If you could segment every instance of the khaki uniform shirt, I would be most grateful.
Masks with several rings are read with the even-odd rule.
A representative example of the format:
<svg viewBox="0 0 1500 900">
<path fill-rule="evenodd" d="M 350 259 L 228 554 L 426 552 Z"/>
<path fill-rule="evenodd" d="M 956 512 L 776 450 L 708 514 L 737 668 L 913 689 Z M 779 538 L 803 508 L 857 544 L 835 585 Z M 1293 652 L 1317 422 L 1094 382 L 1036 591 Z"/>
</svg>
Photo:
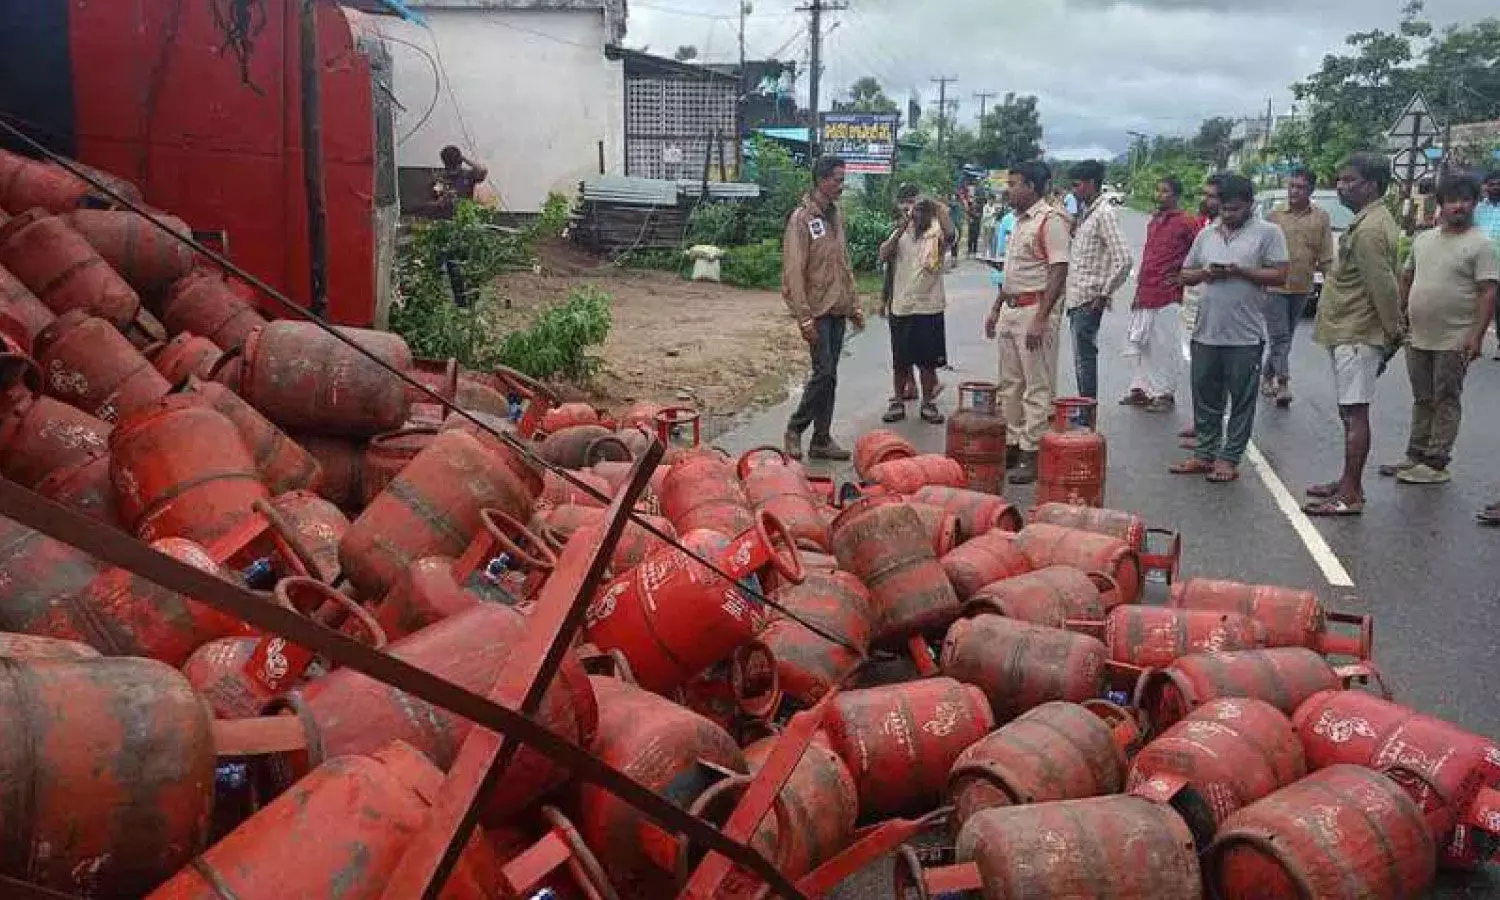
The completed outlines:
<svg viewBox="0 0 1500 900">
<path fill-rule="evenodd" d="M 1407 269 L 1413 276 L 1407 312 L 1411 327 L 1411 347 L 1425 351 L 1459 351 L 1464 349 L 1468 337 L 1479 324 L 1479 297 L 1486 284 L 1500 281 L 1500 265 L 1488 236 L 1480 228 L 1472 227 L 1460 234 L 1450 234 L 1439 227 L 1423 232 L 1415 238 Z"/>
<path fill-rule="evenodd" d="M 1360 212 L 1346 232 L 1339 237 L 1336 262 L 1328 275 L 1318 308 L 1314 340 L 1323 346 L 1360 345 L 1385 346 L 1400 334 L 1399 289 L 1396 276 L 1399 233 L 1397 225 L 1382 201 L 1377 200 Z"/>
<path fill-rule="evenodd" d="M 1065 214 L 1059 212 L 1045 201 L 1039 201 L 1030 208 L 1017 216 L 1015 228 L 1008 243 L 1006 252 L 1004 292 L 1009 295 L 1018 295 L 1045 291 L 1048 286 L 1048 271 L 1051 265 L 1069 263 L 1071 248 L 1070 224 Z"/>
<path fill-rule="evenodd" d="M 1303 295 L 1311 292 L 1314 272 L 1321 269 L 1326 273 L 1334 260 L 1336 251 L 1328 212 L 1311 203 L 1306 211 L 1298 213 L 1286 207 L 1276 209 L 1268 217 L 1268 221 L 1280 227 L 1285 237 L 1291 262 L 1285 285 L 1272 289 L 1276 294 Z"/>
<path fill-rule="evenodd" d="M 841 212 L 830 218 L 825 216 L 822 205 L 810 194 L 789 218 L 783 244 L 783 297 L 791 313 L 801 322 L 827 316 L 850 317 L 858 310 L 855 278 L 846 244 L 844 218 Z"/>
</svg>

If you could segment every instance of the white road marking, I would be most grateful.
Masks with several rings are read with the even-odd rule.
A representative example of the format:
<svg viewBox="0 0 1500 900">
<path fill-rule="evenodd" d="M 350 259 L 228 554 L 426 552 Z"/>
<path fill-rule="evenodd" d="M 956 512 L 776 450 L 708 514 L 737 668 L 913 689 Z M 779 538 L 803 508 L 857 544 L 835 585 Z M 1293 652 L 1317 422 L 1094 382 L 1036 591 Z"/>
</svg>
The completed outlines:
<svg viewBox="0 0 1500 900">
<path fill-rule="evenodd" d="M 1296 500 L 1253 441 L 1247 448 L 1246 459 L 1258 475 L 1279 508 L 1286 517 L 1331 586 L 1342 588 L 1353 588 L 1355 584 L 1351 576 Z"/>
</svg>

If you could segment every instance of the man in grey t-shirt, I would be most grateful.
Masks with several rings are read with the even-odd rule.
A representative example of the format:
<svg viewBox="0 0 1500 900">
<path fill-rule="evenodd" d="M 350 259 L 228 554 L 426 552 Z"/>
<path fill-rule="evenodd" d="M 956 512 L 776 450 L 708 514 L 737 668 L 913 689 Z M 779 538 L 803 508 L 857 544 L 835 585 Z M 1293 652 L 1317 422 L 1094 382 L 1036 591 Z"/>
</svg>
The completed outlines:
<svg viewBox="0 0 1500 900">
<path fill-rule="evenodd" d="M 1212 483 L 1228 483 L 1238 479 L 1238 468 L 1253 431 L 1259 375 L 1266 334 L 1263 307 L 1267 289 L 1283 284 L 1290 265 L 1285 237 L 1278 226 L 1253 217 L 1254 188 L 1249 180 L 1234 174 L 1220 179 L 1221 216 L 1218 223 L 1200 232 L 1184 264 L 1182 279 L 1185 285 L 1204 285 L 1191 343 L 1191 378 L 1197 446 L 1194 457 L 1172 466 L 1174 474 L 1205 474 Z M 1227 430 L 1223 421 L 1226 405 L 1230 412 Z"/>
</svg>

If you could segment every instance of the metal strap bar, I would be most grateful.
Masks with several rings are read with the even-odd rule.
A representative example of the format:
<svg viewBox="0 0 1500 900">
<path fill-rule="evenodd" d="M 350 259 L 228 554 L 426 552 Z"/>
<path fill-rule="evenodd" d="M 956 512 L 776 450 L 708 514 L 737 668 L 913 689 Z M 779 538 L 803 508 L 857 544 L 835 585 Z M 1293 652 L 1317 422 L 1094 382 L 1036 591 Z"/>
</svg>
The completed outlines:
<svg viewBox="0 0 1500 900">
<path fill-rule="evenodd" d="M 789 900 L 806 898 L 771 863 L 751 849 L 727 839 L 718 830 L 684 811 L 579 747 L 519 714 L 417 667 L 322 626 L 293 611 L 268 603 L 253 592 L 165 555 L 115 529 L 54 502 L 5 479 L 0 479 L 0 515 L 79 549 L 142 578 L 318 652 L 334 663 L 394 686 L 407 693 L 523 743 L 572 770 L 575 776 L 611 792 L 662 826 L 684 834 L 763 877 Z"/>
</svg>

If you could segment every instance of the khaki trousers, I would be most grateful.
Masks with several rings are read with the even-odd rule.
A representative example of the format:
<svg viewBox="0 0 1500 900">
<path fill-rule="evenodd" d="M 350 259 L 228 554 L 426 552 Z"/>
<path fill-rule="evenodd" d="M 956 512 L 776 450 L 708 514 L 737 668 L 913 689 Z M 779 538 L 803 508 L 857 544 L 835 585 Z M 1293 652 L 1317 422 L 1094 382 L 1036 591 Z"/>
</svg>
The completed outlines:
<svg viewBox="0 0 1500 900">
<path fill-rule="evenodd" d="M 999 358 L 999 385 L 1002 411 L 1008 426 L 1008 443 L 1026 452 L 1034 452 L 1049 426 L 1056 380 L 1060 319 L 1054 318 L 1044 333 L 1043 347 L 1033 351 L 1026 347 L 1026 335 L 1040 307 L 1017 308 L 1006 306 L 1001 311 L 997 326 Z"/>
</svg>

